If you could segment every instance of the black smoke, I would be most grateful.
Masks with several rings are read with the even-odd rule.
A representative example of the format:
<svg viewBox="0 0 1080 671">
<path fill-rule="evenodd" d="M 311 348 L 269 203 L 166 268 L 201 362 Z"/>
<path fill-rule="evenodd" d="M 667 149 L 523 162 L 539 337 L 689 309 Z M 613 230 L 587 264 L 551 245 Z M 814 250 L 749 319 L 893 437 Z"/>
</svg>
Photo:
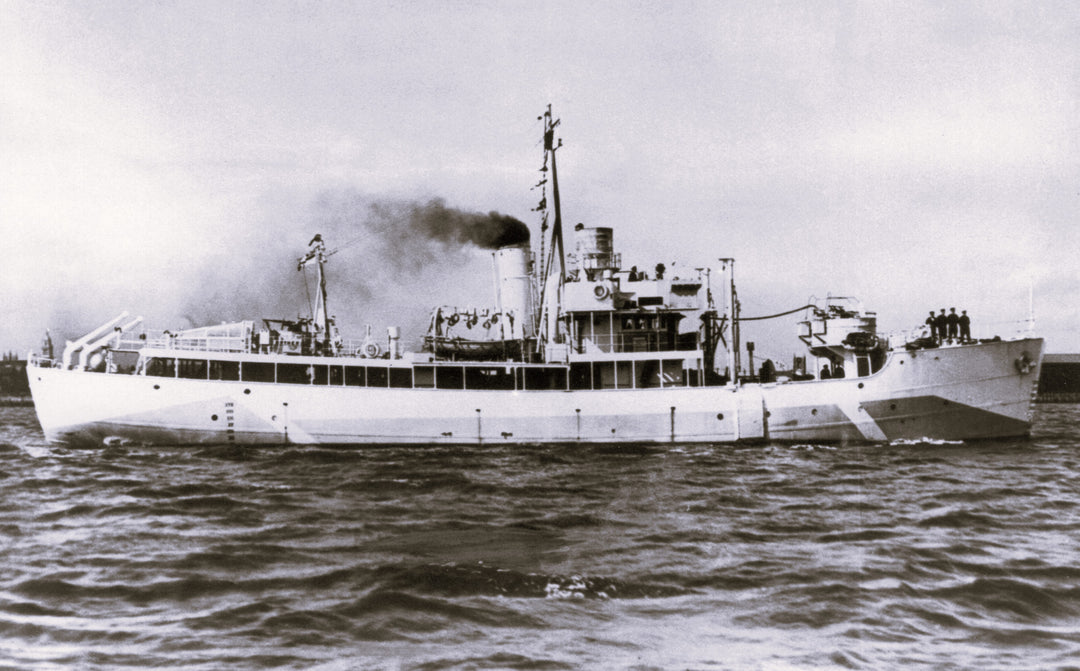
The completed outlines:
<svg viewBox="0 0 1080 671">
<path fill-rule="evenodd" d="M 450 207 L 442 198 L 410 199 L 375 197 L 353 190 L 337 190 L 306 201 L 271 196 L 239 220 L 214 231 L 196 247 L 154 251 L 149 257 L 171 259 L 164 265 L 129 263 L 96 277 L 79 278 L 78 282 L 60 284 L 41 298 L 50 304 L 48 321 L 39 329 L 51 328 L 57 345 L 86 333 L 123 310 L 146 317 L 145 326 L 154 329 L 179 329 L 241 320 L 309 316 L 318 290 L 312 268 L 297 272 L 297 261 L 304 256 L 314 235 L 320 233 L 330 254 L 326 267 L 330 309 L 347 335 L 360 336 L 368 323 L 383 334 L 387 325 L 401 325 L 407 334 L 423 335 L 431 309 L 443 304 L 483 307 L 493 305 L 490 249 L 529 242 L 529 227 L 514 217 L 496 212 Z M 145 244 L 157 244 L 150 235 Z"/>
<path fill-rule="evenodd" d="M 249 232 L 237 255 L 207 261 L 220 275 L 212 285 L 195 286 L 180 312 L 189 327 L 238 319 L 306 316 L 310 312 L 316 289 L 312 269 L 296 272 L 297 261 L 307 250 L 313 235 L 320 234 L 330 255 L 326 267 L 331 313 L 339 316 L 339 325 L 355 334 L 366 322 L 377 326 L 399 324 L 407 331 L 424 328 L 431 309 L 442 304 L 493 306 L 489 250 L 530 241 L 528 225 L 509 215 L 450 207 L 440 198 L 417 200 L 378 198 L 354 191 L 325 192 L 310 204 L 307 213 L 289 221 L 268 221 L 265 226 Z M 229 268 L 228 275 L 221 277 L 221 268 Z"/>
<path fill-rule="evenodd" d="M 426 240 L 436 241 L 448 245 L 471 245 L 484 249 L 497 249 L 504 246 L 529 242 L 531 232 L 524 223 L 511 216 L 492 211 L 486 214 L 461 210 L 447 206 L 442 199 L 432 199 L 425 203 L 372 203 L 366 220 L 369 226 L 385 231 L 392 230 L 399 239 L 420 242 Z"/>
</svg>

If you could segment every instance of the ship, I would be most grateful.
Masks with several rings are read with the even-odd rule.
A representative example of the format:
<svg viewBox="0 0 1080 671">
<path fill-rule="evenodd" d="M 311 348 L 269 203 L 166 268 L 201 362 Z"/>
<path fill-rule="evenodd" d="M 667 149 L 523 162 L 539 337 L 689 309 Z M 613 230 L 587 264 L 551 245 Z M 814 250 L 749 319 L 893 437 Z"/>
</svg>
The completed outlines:
<svg viewBox="0 0 1080 671">
<path fill-rule="evenodd" d="M 980 339 L 928 337 L 924 332 L 885 333 L 878 330 L 876 313 L 851 298 L 831 297 L 805 305 L 795 336 L 802 351 L 791 371 L 777 371 L 770 360 L 758 370 L 744 366 L 740 328 L 745 321 L 736 290 L 733 258 L 717 258 L 715 267 L 624 269 L 611 227 L 575 225 L 570 246 L 564 238 L 556 160 L 561 144 L 550 105 L 543 116 L 539 242 L 517 241 L 493 251 L 494 296 L 486 307 L 434 307 L 427 332 L 412 349 L 403 345 L 399 326 L 387 327 L 386 336 L 343 337 L 327 307 L 327 263 L 333 252 L 317 234 L 296 263 L 299 270 L 317 273 L 318 299 L 310 317 L 239 322 L 170 331 L 150 331 L 125 312 L 65 346 L 62 353 L 30 352 L 26 369 L 37 417 L 48 442 L 73 445 L 340 445 L 643 444 L 783 442 L 800 444 L 913 441 L 960 441 L 1027 436 L 1031 430 L 1034 399 L 1043 355 L 1043 340 L 1029 333 Z"/>
</svg>

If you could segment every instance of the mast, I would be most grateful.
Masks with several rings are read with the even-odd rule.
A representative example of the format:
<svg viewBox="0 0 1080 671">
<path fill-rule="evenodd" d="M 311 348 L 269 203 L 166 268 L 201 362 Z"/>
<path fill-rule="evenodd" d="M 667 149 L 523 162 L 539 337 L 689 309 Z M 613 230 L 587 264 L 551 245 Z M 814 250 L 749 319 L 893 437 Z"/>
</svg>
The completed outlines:
<svg viewBox="0 0 1080 671">
<path fill-rule="evenodd" d="M 737 384 L 739 377 L 740 356 L 739 307 L 735 285 L 734 272 L 734 258 L 721 258 L 720 260 L 728 282 L 728 289 L 725 302 L 725 315 L 729 321 L 730 335 L 728 346 L 729 385 L 733 386 Z"/>
<path fill-rule="evenodd" d="M 309 252 L 299 260 L 298 270 L 302 270 L 311 260 L 316 262 L 319 290 L 313 320 L 317 333 L 320 329 L 323 333 L 320 341 L 324 352 L 330 352 L 331 340 L 330 318 L 327 306 L 327 295 L 324 265 L 327 255 L 321 234 L 316 234 L 309 243 Z"/>
<path fill-rule="evenodd" d="M 556 150 L 562 146 L 561 138 L 555 142 L 555 129 L 561 121 L 553 118 L 550 103 L 542 118 L 544 122 L 544 166 L 541 171 L 546 171 L 549 157 L 551 164 L 552 193 L 554 208 L 554 220 L 548 252 L 545 259 L 545 243 L 541 239 L 541 263 L 543 270 L 540 289 L 541 323 L 537 332 L 549 334 L 548 340 L 552 340 L 557 333 L 558 325 L 553 321 L 558 319 L 560 310 L 559 301 L 562 288 L 565 281 L 565 258 L 562 228 L 561 207 L 557 177 Z M 544 224 L 546 224 L 546 197 L 538 209 L 544 209 Z M 538 352 L 544 338 L 538 336 L 537 345 Z M 558 271 L 556 276 L 553 267 L 557 259 Z M 549 287 L 553 276 L 556 280 L 554 287 Z"/>
</svg>

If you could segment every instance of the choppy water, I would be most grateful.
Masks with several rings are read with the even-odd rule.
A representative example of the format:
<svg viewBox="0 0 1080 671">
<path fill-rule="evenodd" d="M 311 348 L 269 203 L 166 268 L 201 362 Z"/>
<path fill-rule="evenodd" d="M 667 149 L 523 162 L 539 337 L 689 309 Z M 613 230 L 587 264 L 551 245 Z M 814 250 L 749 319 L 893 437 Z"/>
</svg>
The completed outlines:
<svg viewBox="0 0 1080 671">
<path fill-rule="evenodd" d="M 652 669 L 1051 669 L 1080 668 L 1080 406 L 1040 406 L 1032 440 L 935 445 L 738 447 L 702 444 L 677 448 L 384 448 L 355 451 L 294 448 L 63 449 L 45 446 L 31 408 L 0 408 L 0 668 L 366 669 Z"/>
</svg>

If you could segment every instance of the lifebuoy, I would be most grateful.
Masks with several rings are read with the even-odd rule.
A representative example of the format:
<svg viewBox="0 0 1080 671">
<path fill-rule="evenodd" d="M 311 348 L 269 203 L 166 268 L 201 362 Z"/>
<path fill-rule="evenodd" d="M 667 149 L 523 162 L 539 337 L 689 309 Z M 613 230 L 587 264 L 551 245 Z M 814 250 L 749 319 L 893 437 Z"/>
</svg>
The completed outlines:
<svg viewBox="0 0 1080 671">
<path fill-rule="evenodd" d="M 364 355 L 370 358 L 377 358 L 381 353 L 381 347 L 377 343 L 371 342 L 363 346 Z"/>
<path fill-rule="evenodd" d="M 596 298 L 601 300 L 607 298 L 610 294 L 609 290 L 607 286 L 600 284 L 602 285 L 597 285 L 594 289 L 594 295 Z"/>
</svg>

